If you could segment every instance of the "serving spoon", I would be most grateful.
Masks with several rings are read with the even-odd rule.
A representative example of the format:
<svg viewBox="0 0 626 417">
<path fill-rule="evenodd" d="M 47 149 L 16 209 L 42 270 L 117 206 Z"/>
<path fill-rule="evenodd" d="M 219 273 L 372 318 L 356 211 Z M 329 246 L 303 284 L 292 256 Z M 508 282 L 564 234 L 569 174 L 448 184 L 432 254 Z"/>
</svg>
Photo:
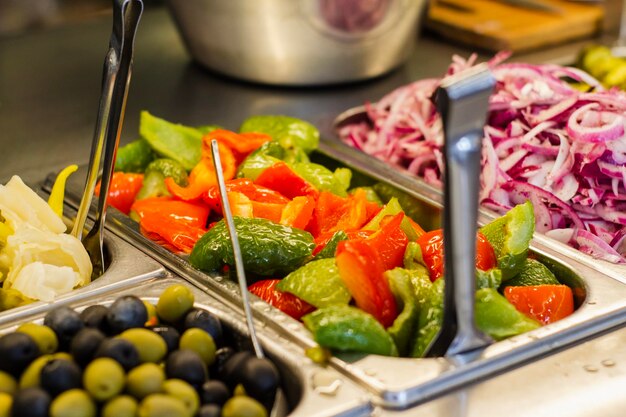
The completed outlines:
<svg viewBox="0 0 626 417">
<path fill-rule="evenodd" d="M 488 101 L 495 83 L 487 64 L 480 64 L 443 79 L 435 94 L 435 102 L 442 119 L 445 137 L 444 146 L 444 197 L 443 220 L 445 282 L 443 323 L 439 332 L 427 348 L 426 356 L 455 356 L 482 348 L 491 343 L 491 339 L 476 328 L 474 316 L 476 271 L 475 263 L 480 164 L 483 132 L 488 106 Z"/>
<path fill-rule="evenodd" d="M 261 359 L 265 357 L 264 352 L 258 340 L 254 324 L 249 298 L 247 282 L 242 254 L 232 212 L 230 207 L 219 151 L 218 143 L 216 139 L 211 139 L 211 153 L 219 189 L 223 215 L 227 228 L 233 250 L 236 272 L 241 292 L 242 302 L 247 326 L 254 352 L 257 358 Z M 270 417 L 276 417 L 287 415 L 287 407 L 284 395 L 278 386 L 270 416 Z"/>
<path fill-rule="evenodd" d="M 108 51 L 104 60 L 103 82 L 86 181 L 77 216 L 71 234 L 81 240 L 90 257 L 93 266 L 92 277 L 99 277 L 104 272 L 103 231 L 106 216 L 107 198 L 114 167 L 116 153 L 122 128 L 132 65 L 135 33 L 143 10 L 142 0 L 113 0 L 113 26 Z M 102 167 L 101 187 L 93 226 L 84 238 L 83 233 L 98 175 L 104 148 L 104 159 Z"/>
</svg>

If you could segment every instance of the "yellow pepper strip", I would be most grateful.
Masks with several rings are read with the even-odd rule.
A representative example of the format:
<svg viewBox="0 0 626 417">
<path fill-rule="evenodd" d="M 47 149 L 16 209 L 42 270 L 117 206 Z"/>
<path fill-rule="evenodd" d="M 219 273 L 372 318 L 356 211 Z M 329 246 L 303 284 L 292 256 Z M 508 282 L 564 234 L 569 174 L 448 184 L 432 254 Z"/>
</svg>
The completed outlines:
<svg viewBox="0 0 626 417">
<path fill-rule="evenodd" d="M 53 210 L 58 216 L 62 218 L 63 214 L 63 204 L 65 191 L 65 187 L 68 177 L 78 169 L 78 165 L 70 165 L 62 170 L 58 175 L 52 188 L 52 190 L 48 200 L 48 203 Z"/>
</svg>

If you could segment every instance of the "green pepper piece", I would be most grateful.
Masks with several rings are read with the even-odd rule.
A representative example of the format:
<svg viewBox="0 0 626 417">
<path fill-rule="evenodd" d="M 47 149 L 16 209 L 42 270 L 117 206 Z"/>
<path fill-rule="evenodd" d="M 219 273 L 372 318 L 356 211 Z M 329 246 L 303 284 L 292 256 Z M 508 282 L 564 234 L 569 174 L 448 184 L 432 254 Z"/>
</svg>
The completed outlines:
<svg viewBox="0 0 626 417">
<path fill-rule="evenodd" d="M 543 263 L 531 258 L 527 258 L 520 272 L 514 277 L 506 282 L 506 286 L 524 286 L 547 285 L 559 285 L 560 283 L 552 271 L 546 267 Z"/>
<path fill-rule="evenodd" d="M 492 288 L 484 288 L 476 291 L 476 301 L 475 316 L 477 327 L 495 340 L 500 340 L 539 328 L 541 324 L 518 311 L 507 299 Z"/>
<path fill-rule="evenodd" d="M 397 198 L 393 197 L 388 202 L 370 221 L 361 229 L 366 230 L 378 230 L 380 227 L 380 223 L 387 215 L 395 215 L 404 211 Z M 411 225 L 409 219 L 405 217 L 402 221 L 400 226 L 402 230 L 407 236 L 410 241 L 415 241 L 419 237 Z"/>
<path fill-rule="evenodd" d="M 242 253 L 245 270 L 251 273 L 266 276 L 285 275 L 295 270 L 311 258 L 312 251 L 315 245 L 312 235 L 306 231 L 278 224 L 264 218 L 251 218 L 235 217 L 234 220 Z M 203 271 L 217 271 L 226 265 L 233 266 L 234 260 L 233 251 L 225 221 L 221 220 L 197 241 L 189 257 L 191 265 Z"/>
<path fill-rule="evenodd" d="M 414 241 L 410 241 L 407 245 L 404 256 L 403 260 L 403 264 L 406 269 L 415 269 L 422 268 L 427 271 L 426 267 L 422 264 L 423 260 L 421 252 L 421 248 L 418 243 Z"/>
<path fill-rule="evenodd" d="M 237 178 L 248 178 L 254 181 L 265 169 L 282 160 L 285 158 L 285 149 L 276 142 L 267 142 L 254 151 L 239 165 L 237 173 Z"/>
<path fill-rule="evenodd" d="M 138 193 L 136 199 L 137 200 L 153 197 L 169 196 L 170 194 L 165 183 L 165 178 L 170 177 L 180 186 L 186 186 L 188 182 L 188 177 L 185 168 L 178 162 L 171 159 L 162 158 L 155 160 L 149 164 L 145 171 L 142 187 Z"/>
<path fill-rule="evenodd" d="M 347 189 L 349 185 L 351 173 L 350 169 L 338 169 L 334 173 L 327 168 L 325 166 L 308 162 L 310 163 L 296 163 L 291 166 L 293 170 L 320 191 L 327 191 L 343 197 L 347 196 Z M 346 176 L 348 177 L 346 185 L 346 181 Z M 339 175 L 337 175 L 337 171 L 339 171 Z"/>
<path fill-rule="evenodd" d="M 417 338 L 411 349 L 411 357 L 415 357 L 419 358 L 424 356 L 429 345 L 440 330 L 443 320 L 443 315 L 444 311 L 443 307 L 444 289 L 444 278 L 442 277 L 433 283 L 427 293 L 424 302 L 419 311 Z"/>
<path fill-rule="evenodd" d="M 317 343 L 324 347 L 338 351 L 374 354 L 389 356 L 399 356 L 393 340 L 378 321 L 371 315 L 357 308 L 346 305 L 333 305 L 315 311 L 303 317 L 304 324 L 312 333 Z"/>
<path fill-rule="evenodd" d="M 316 254 L 315 259 L 331 258 L 335 258 L 335 253 L 339 242 L 345 240 L 349 240 L 347 235 L 344 231 L 340 230 L 335 232 L 329 240 L 321 251 Z"/>
<path fill-rule="evenodd" d="M 501 285 L 502 279 L 502 271 L 498 268 L 493 268 L 487 271 L 483 271 L 479 269 L 476 269 L 476 289 L 487 288 L 492 288 L 497 289 Z"/>
<path fill-rule="evenodd" d="M 203 126 L 198 126 L 194 128 L 196 129 L 202 133 L 204 135 L 211 132 L 219 129 L 223 129 L 224 128 L 218 125 L 201 125 Z"/>
<path fill-rule="evenodd" d="M 441 228 L 441 213 L 439 209 L 423 202 L 405 192 L 400 190 L 389 184 L 382 182 L 378 182 L 372 186 L 383 201 L 390 201 L 394 196 L 398 201 L 406 215 L 422 226 L 426 230 L 432 230 Z"/>
<path fill-rule="evenodd" d="M 411 282 L 410 271 L 402 268 L 395 268 L 384 273 L 388 281 L 392 292 L 401 311 L 387 331 L 394 341 L 400 356 L 405 356 L 409 353 L 410 343 L 414 337 L 414 333 L 418 323 L 419 313 L 414 290 Z"/>
<path fill-rule="evenodd" d="M 178 161 L 188 172 L 201 160 L 201 150 L 203 133 L 197 129 L 179 124 L 175 124 L 156 117 L 146 111 L 142 111 L 140 117 L 140 136 L 147 141 L 157 154 Z"/>
<path fill-rule="evenodd" d="M 498 266 L 502 271 L 502 280 L 505 282 L 520 272 L 526 260 L 530 242 L 534 233 L 535 221 L 532 203 L 527 200 L 525 203 L 515 206 L 504 215 L 481 228 L 480 231 L 487 239 L 494 249 L 497 259 Z"/>
<path fill-rule="evenodd" d="M 240 132 L 258 132 L 268 134 L 284 148 L 288 151 L 299 148 L 307 153 L 317 149 L 319 141 L 319 132 L 314 126 L 307 122 L 293 117 L 278 115 L 260 115 L 248 118 L 242 124 L 240 128 Z"/>
<path fill-rule="evenodd" d="M 325 259 L 314 260 L 307 263 L 289 274 L 278 283 L 276 288 L 281 291 L 293 294 L 318 308 L 321 308 L 336 304 L 348 304 L 352 297 L 350 293 L 345 286 L 340 276 L 334 258 L 327 258 Z"/>
<path fill-rule="evenodd" d="M 115 171 L 129 172 L 134 173 L 143 173 L 147 166 L 156 157 L 148 142 L 142 139 L 139 139 L 119 148 L 116 155 Z"/>
</svg>

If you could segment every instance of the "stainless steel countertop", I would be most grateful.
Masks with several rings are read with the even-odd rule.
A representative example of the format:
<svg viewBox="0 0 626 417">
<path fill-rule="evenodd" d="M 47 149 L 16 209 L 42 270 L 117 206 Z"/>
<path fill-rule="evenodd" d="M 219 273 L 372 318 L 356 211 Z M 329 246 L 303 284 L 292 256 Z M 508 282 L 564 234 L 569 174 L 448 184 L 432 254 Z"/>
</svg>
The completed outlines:
<svg viewBox="0 0 626 417">
<path fill-rule="evenodd" d="M 138 30 L 134 71 L 130 89 L 122 144 L 137 138 L 139 111 L 144 109 L 169 120 L 191 125 L 216 123 L 235 130 L 242 120 L 253 114 L 281 113 L 306 119 L 317 125 L 325 135 L 329 135 L 331 122 L 341 111 L 380 97 L 399 86 L 424 77 L 441 76 L 454 54 L 467 56 L 473 51 L 426 36 L 421 37 L 409 61 L 402 67 L 378 79 L 356 84 L 318 88 L 283 88 L 249 84 L 213 74 L 192 63 L 167 12 L 161 7 L 152 7 L 145 12 Z M 111 27 L 110 16 L 102 16 L 88 21 L 77 22 L 23 36 L 0 40 L 0 182 L 4 183 L 15 173 L 31 184 L 43 180 L 46 175 L 72 163 L 85 164 L 88 160 L 100 88 L 102 65 Z M 625 328 L 503 375 L 400 414 L 405 415 L 485 416 L 490 415 L 623 415 L 624 401 L 618 386 L 622 387 L 626 372 Z M 549 50 L 515 57 L 515 61 L 569 63 L 584 42 L 578 42 Z M 487 60 L 492 54 L 482 53 L 479 58 Z M 613 361 L 614 365 L 601 364 L 606 359 Z"/>
</svg>

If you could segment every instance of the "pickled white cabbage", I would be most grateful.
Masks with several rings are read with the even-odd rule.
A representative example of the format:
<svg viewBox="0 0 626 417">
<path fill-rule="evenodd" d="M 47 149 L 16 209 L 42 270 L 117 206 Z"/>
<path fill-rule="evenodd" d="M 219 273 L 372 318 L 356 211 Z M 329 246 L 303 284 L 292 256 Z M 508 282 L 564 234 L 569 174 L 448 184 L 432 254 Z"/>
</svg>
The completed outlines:
<svg viewBox="0 0 626 417">
<path fill-rule="evenodd" d="M 14 232 L 7 237 L 6 244 L 0 249 L 0 273 L 4 278 L 3 289 L 14 289 L 20 291 L 26 297 L 37 300 L 49 301 L 78 287 L 83 286 L 90 282 L 92 270 L 91 262 L 88 254 L 80 241 L 71 235 L 63 233 L 67 228 L 61 219 L 42 198 L 22 182 L 19 177 L 15 176 L 4 186 L 0 185 L 0 214 L 6 223 Z"/>
<path fill-rule="evenodd" d="M 50 207 L 45 201 L 30 188 L 17 176 L 13 176 L 9 182 L 5 185 L 0 185 L 0 214 L 5 218 L 6 222 L 13 230 L 17 230 L 18 226 L 24 224 L 28 224 L 37 229 L 47 230 L 57 233 L 62 233 L 66 231 L 66 227 L 62 220 Z"/>
</svg>

